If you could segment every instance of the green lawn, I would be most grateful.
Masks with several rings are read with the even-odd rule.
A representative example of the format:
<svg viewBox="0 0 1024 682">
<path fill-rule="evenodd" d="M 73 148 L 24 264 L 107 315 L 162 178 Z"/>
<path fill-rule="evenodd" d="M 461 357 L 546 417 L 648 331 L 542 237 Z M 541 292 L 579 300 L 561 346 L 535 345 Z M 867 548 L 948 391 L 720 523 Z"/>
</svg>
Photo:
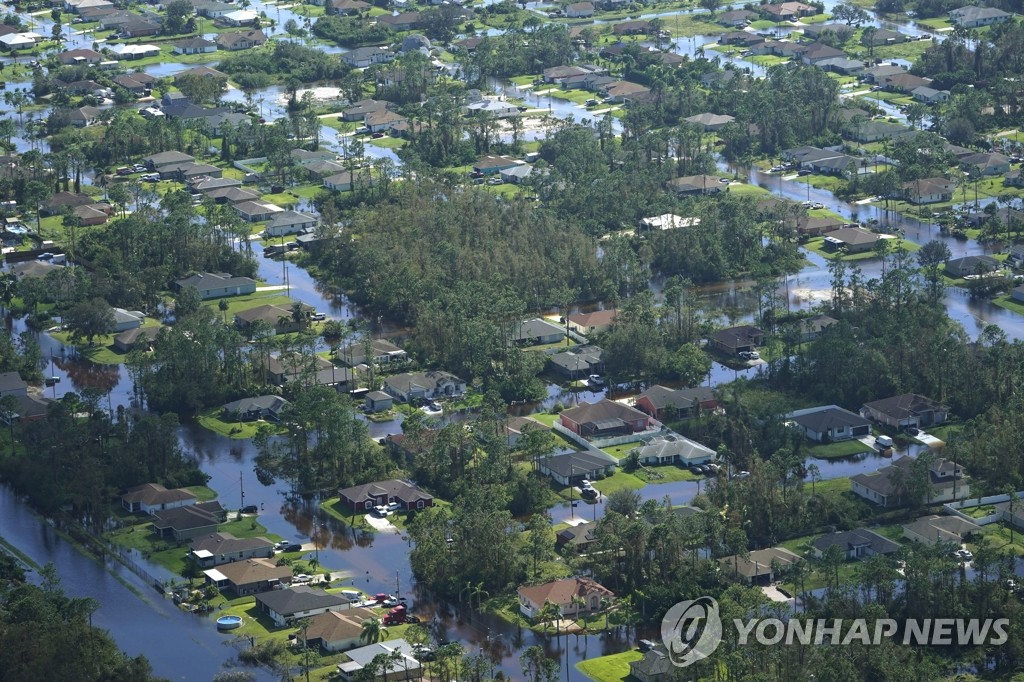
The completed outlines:
<svg viewBox="0 0 1024 682">
<path fill-rule="evenodd" d="M 272 423 L 261 420 L 250 422 L 226 422 L 221 419 L 221 410 L 218 406 L 205 411 L 198 416 L 197 421 L 202 427 L 219 434 L 234 439 L 252 439 L 263 426 L 270 426 L 280 433 L 285 433 L 282 428 Z"/>
<path fill-rule="evenodd" d="M 745 183 L 739 183 L 728 185 L 728 192 L 734 196 L 753 196 L 759 198 L 772 194 L 770 191 L 762 187 Z"/>
<path fill-rule="evenodd" d="M 378 147 L 396 149 L 406 145 L 406 139 L 388 136 L 380 138 L 371 138 L 368 143 Z"/>
<path fill-rule="evenodd" d="M 871 452 L 871 448 L 857 439 L 851 440 L 815 445 L 806 450 L 811 457 L 821 459 L 828 459 L 848 457 L 866 452 Z"/>
<path fill-rule="evenodd" d="M 231 319 L 237 313 L 264 305 L 277 305 L 287 309 L 291 308 L 293 301 L 281 291 L 266 291 L 244 296 L 237 296 L 224 299 L 228 301 L 227 318 Z M 220 310 L 218 301 L 205 303 L 219 314 L 223 314 Z"/>
<path fill-rule="evenodd" d="M 627 678 L 630 674 L 629 662 L 641 660 L 643 656 L 638 650 L 631 650 L 624 652 L 587 660 L 579 662 L 576 667 L 580 672 L 596 682 L 618 682 Z"/>
<path fill-rule="evenodd" d="M 76 345 L 71 342 L 71 332 L 61 331 L 50 334 L 55 338 L 68 346 L 75 347 L 78 353 L 90 361 L 97 364 L 120 364 L 124 361 L 126 356 L 115 350 L 113 346 L 115 334 L 111 334 L 95 337 L 92 345 Z M 143 327 L 157 327 L 161 324 L 158 320 L 148 317 L 144 319 Z"/>
<path fill-rule="evenodd" d="M 194 495 L 195 495 L 199 502 L 204 502 L 211 501 L 217 498 L 217 492 L 207 486 L 203 485 L 204 486 L 191 486 L 186 489 Z"/>
<path fill-rule="evenodd" d="M 529 414 L 529 417 L 551 428 L 558 418 L 558 414 L 544 413 Z"/>
<path fill-rule="evenodd" d="M 637 470 L 634 475 L 640 480 L 644 480 L 653 485 L 683 481 L 691 481 L 704 480 L 705 477 L 696 475 L 691 472 L 687 469 L 674 465 L 663 465 L 661 466 L 653 466 Z"/>
<path fill-rule="evenodd" d="M 984 531 L 980 541 L 991 547 L 1005 551 L 1011 552 L 1017 556 L 1024 556 L 1024 534 L 1018 530 L 1014 530 L 1012 543 L 1011 544 L 1010 530 L 1004 521 L 988 525 L 984 527 Z M 976 547 L 978 543 L 969 543 Z"/>
<path fill-rule="evenodd" d="M 622 460 L 628 453 L 630 451 L 644 444 L 642 441 L 634 441 L 601 449 L 605 452 L 619 460 Z"/>
<path fill-rule="evenodd" d="M 616 491 L 623 489 L 631 489 L 635 490 L 645 487 L 646 482 L 633 474 L 627 473 L 621 470 L 616 470 L 615 473 L 601 480 L 594 481 L 592 485 L 604 495 L 608 495 Z"/>
</svg>

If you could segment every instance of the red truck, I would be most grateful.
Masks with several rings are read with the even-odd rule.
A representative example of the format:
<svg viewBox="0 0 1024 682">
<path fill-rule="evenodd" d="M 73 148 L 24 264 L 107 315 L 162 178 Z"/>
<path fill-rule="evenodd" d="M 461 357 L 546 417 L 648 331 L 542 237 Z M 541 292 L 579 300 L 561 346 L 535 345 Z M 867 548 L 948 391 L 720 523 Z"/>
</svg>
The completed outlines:
<svg viewBox="0 0 1024 682">
<path fill-rule="evenodd" d="M 383 625 L 398 625 L 406 623 L 407 617 L 407 610 L 405 605 L 399 605 L 389 610 L 383 619 Z"/>
</svg>

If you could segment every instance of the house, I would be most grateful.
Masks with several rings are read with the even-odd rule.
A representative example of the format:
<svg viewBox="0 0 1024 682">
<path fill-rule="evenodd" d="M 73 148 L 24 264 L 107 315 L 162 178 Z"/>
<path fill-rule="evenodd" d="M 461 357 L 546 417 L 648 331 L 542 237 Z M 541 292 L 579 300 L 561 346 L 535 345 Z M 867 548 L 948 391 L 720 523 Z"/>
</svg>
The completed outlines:
<svg viewBox="0 0 1024 682">
<path fill-rule="evenodd" d="M 946 420 L 950 409 L 929 398 L 916 394 L 903 394 L 867 403 L 860 410 L 861 415 L 879 423 L 898 429 L 909 427 L 915 427 L 919 428 L 941 424 Z"/>
<path fill-rule="evenodd" d="M 572 314 L 568 316 L 568 326 L 570 330 L 580 334 L 585 335 L 604 332 L 609 330 L 613 325 L 618 311 L 614 309 L 607 309 L 583 313 L 583 312 Z"/>
<path fill-rule="evenodd" d="M 274 554 L 274 544 L 263 537 L 243 538 L 236 538 L 233 534 L 225 532 L 217 532 L 196 538 L 190 544 L 189 558 L 202 568 L 208 568 L 236 561 L 259 558 L 272 558 Z"/>
<path fill-rule="evenodd" d="M 764 332 L 758 328 L 748 325 L 741 325 L 720 330 L 711 335 L 708 341 L 712 348 L 728 355 L 736 355 L 741 352 L 752 351 L 764 343 Z"/>
<path fill-rule="evenodd" d="M 166 166 L 175 165 L 188 162 L 194 162 L 195 158 L 187 154 L 176 151 L 166 151 L 143 157 L 142 161 L 149 171 L 157 171 Z"/>
<path fill-rule="evenodd" d="M 193 6 L 197 14 L 204 17 L 214 19 L 218 18 L 236 9 L 236 7 L 232 4 L 215 0 L 191 0 Z"/>
<path fill-rule="evenodd" d="M 364 123 L 371 133 L 384 132 L 389 132 L 397 125 L 407 122 L 407 118 L 391 110 L 384 110 L 367 113 L 364 117 Z"/>
<path fill-rule="evenodd" d="M 667 187 L 674 192 L 680 197 L 698 195 L 710 195 L 717 194 L 725 190 L 717 177 L 708 175 L 694 175 L 675 178 L 667 183 Z"/>
<path fill-rule="evenodd" d="M 533 172 L 533 167 L 529 165 L 524 164 L 505 169 L 499 171 L 499 177 L 503 183 L 518 185 L 523 184 Z"/>
<path fill-rule="evenodd" d="M 216 41 L 217 46 L 228 51 L 234 51 L 253 48 L 262 45 L 267 42 L 267 37 L 261 29 L 252 30 L 237 32 L 226 32 L 218 34 Z"/>
<path fill-rule="evenodd" d="M 876 46 L 891 45 L 906 42 L 911 37 L 898 31 L 882 28 L 878 28 L 872 32 L 864 32 L 859 40 L 861 44 L 867 46 Z"/>
<path fill-rule="evenodd" d="M 1004 174 L 1004 185 L 1008 187 L 1024 188 L 1024 175 L 1022 175 L 1022 171 L 1019 167 L 1018 169 L 1013 169 Z"/>
<path fill-rule="evenodd" d="M 577 616 L 581 613 L 601 611 L 614 596 L 614 593 L 599 583 L 589 578 L 573 577 L 533 586 L 521 586 L 517 588 L 520 613 L 529 618 L 536 618 L 544 608 L 546 603 L 550 603 L 558 607 L 560 614 Z"/>
<path fill-rule="evenodd" d="M 603 370 L 603 351 L 599 347 L 591 345 L 572 346 L 564 351 L 547 356 L 548 366 L 555 372 L 570 379 L 576 379 L 599 373 Z"/>
<path fill-rule="evenodd" d="M 916 520 L 903 526 L 903 538 L 931 546 L 942 543 L 951 543 L 958 546 L 971 537 L 981 532 L 981 527 L 969 520 L 956 516 L 946 516 L 930 515 Z"/>
<path fill-rule="evenodd" d="M 28 384 L 21 378 L 19 373 L 15 371 L 0 373 L 0 396 L 27 396 Z"/>
<path fill-rule="evenodd" d="M 139 95 L 145 94 L 147 90 L 151 88 L 154 78 L 145 72 L 136 72 L 129 74 L 121 74 L 113 77 L 112 80 L 116 86 L 123 88 L 132 94 Z"/>
<path fill-rule="evenodd" d="M 412 483 L 396 479 L 390 479 L 346 488 L 339 491 L 340 504 L 354 512 L 367 511 L 377 506 L 386 505 L 397 503 L 402 511 L 433 507 L 433 497 L 428 493 Z"/>
<path fill-rule="evenodd" d="M 969 256 L 947 260 L 945 264 L 945 273 L 948 277 L 955 278 L 960 278 L 991 273 L 1001 268 L 1001 263 L 993 257 L 984 255 L 978 256 Z"/>
<path fill-rule="evenodd" d="M 511 337 L 513 342 L 519 345 L 544 345 L 557 343 L 565 339 L 565 329 L 541 318 L 534 318 L 513 324 Z"/>
<path fill-rule="evenodd" d="M 864 79 L 869 82 L 876 83 L 884 83 L 885 78 L 900 74 L 908 74 L 907 70 L 901 66 L 893 64 L 881 64 L 877 66 L 866 68 L 862 75 Z"/>
<path fill-rule="evenodd" d="M 173 47 L 171 51 L 175 54 L 189 55 L 194 54 L 200 54 L 216 52 L 217 48 L 217 43 L 199 37 L 179 40 L 172 43 Z"/>
<path fill-rule="evenodd" d="M 396 374 L 384 379 L 384 391 L 401 401 L 407 403 L 413 400 L 430 400 L 443 397 L 451 397 L 463 395 L 466 389 L 465 381 L 450 373 L 438 370 L 427 371 L 427 372 L 406 373 Z"/>
<path fill-rule="evenodd" d="M 223 14 L 217 18 L 215 23 L 222 26 L 232 26 L 237 27 L 245 25 L 252 25 L 260 17 L 257 12 L 250 10 L 234 10 Z"/>
<path fill-rule="evenodd" d="M 1010 162 L 1008 157 L 998 152 L 981 152 L 962 157 L 958 162 L 961 168 L 966 172 L 972 175 L 977 174 L 984 176 L 989 176 L 1002 175 L 1006 173 L 1010 170 Z"/>
<path fill-rule="evenodd" d="M 386 411 L 392 409 L 393 405 L 393 397 L 381 391 L 370 391 L 364 397 L 364 409 L 370 413 L 376 413 Z"/>
<path fill-rule="evenodd" d="M 158 326 L 142 327 L 126 330 L 115 335 L 112 344 L 115 350 L 121 353 L 127 353 L 136 347 L 142 347 L 147 351 L 152 349 L 152 345 L 161 330 L 167 328 L 162 325 Z"/>
<path fill-rule="evenodd" d="M 706 132 L 717 131 L 735 120 L 734 117 L 727 115 L 721 115 L 710 113 L 704 113 L 692 116 L 683 119 L 686 122 L 699 127 Z"/>
<path fill-rule="evenodd" d="M 828 443 L 852 439 L 871 434 L 871 426 L 869 420 L 860 415 L 834 405 L 803 409 L 790 413 L 784 416 L 787 424 L 803 432 L 810 440 L 820 443 Z"/>
<path fill-rule="evenodd" d="M 390 102 L 374 100 L 361 100 L 344 109 L 342 113 L 342 119 L 345 121 L 362 121 L 368 113 L 386 110 L 388 107 L 392 106 Z"/>
<path fill-rule="evenodd" d="M 612 26 L 612 33 L 617 36 L 634 35 L 645 35 L 651 31 L 651 22 L 646 20 L 631 20 L 617 23 Z"/>
<path fill-rule="evenodd" d="M 337 664 L 337 670 L 341 679 L 350 682 L 359 677 L 365 678 L 365 673 L 358 675 L 368 666 L 376 666 L 377 661 L 385 661 L 383 669 L 374 667 L 374 677 L 382 682 L 397 682 L 423 678 L 422 663 L 414 656 L 414 649 L 405 639 L 391 639 L 348 651 L 346 655 L 350 660 Z"/>
<path fill-rule="evenodd" d="M 718 559 L 719 567 L 722 572 L 729 574 L 746 583 L 764 585 L 774 582 L 777 576 L 776 570 L 782 570 L 802 560 L 800 556 L 784 548 L 778 547 L 750 551 L 747 557 L 737 556 L 729 556 Z"/>
<path fill-rule="evenodd" d="M 805 37 L 817 41 L 822 35 L 831 34 L 835 36 L 841 41 L 845 42 L 855 32 L 855 27 L 842 23 L 822 23 L 818 24 L 809 24 L 800 28 Z"/>
<path fill-rule="evenodd" d="M 635 399 L 635 407 L 647 414 L 662 421 L 668 418 L 676 418 L 683 419 L 692 417 L 700 410 L 713 410 L 717 408 L 717 401 L 713 391 L 710 387 L 698 387 L 686 389 L 673 389 L 658 385 L 654 385 L 643 392 Z"/>
<path fill-rule="evenodd" d="M 954 181 L 941 177 L 931 177 L 903 183 L 902 188 L 903 197 L 909 202 L 918 205 L 950 201 L 957 186 Z"/>
<path fill-rule="evenodd" d="M 827 250 L 832 251 L 844 251 L 851 254 L 868 252 L 874 249 L 879 240 L 883 238 L 882 236 L 858 226 L 859 227 L 844 228 L 825 234 L 823 247 Z"/>
<path fill-rule="evenodd" d="M 627 81 L 615 81 L 601 87 L 600 91 L 606 98 L 610 98 L 613 102 L 627 104 L 632 100 L 645 96 L 650 92 L 650 89 L 643 85 Z"/>
<path fill-rule="evenodd" d="M 235 210 L 240 214 L 242 218 L 248 222 L 261 222 L 269 220 L 276 214 L 284 212 L 285 209 L 265 201 L 246 201 L 234 205 Z"/>
<path fill-rule="evenodd" d="M 828 59 L 845 58 L 845 53 L 841 50 L 822 43 L 813 43 L 805 47 L 801 55 L 801 61 L 806 64 L 813 65 Z"/>
<path fill-rule="evenodd" d="M 231 178 L 222 178 L 194 178 L 189 183 L 189 188 L 192 193 L 198 193 L 207 195 L 216 190 L 235 188 L 241 188 L 242 181 Z"/>
<path fill-rule="evenodd" d="M 584 76 L 594 73 L 589 69 L 578 66 L 554 66 L 543 70 L 543 79 L 545 83 L 554 83 L 559 84 L 566 79 L 571 77 Z"/>
<path fill-rule="evenodd" d="M 738 27 L 745 26 L 757 17 L 757 13 L 747 10 L 732 10 L 719 13 L 716 18 L 717 23 L 730 27 Z"/>
<path fill-rule="evenodd" d="M 732 31 L 726 33 L 719 37 L 718 43 L 722 45 L 733 45 L 748 48 L 764 42 L 764 38 L 756 34 L 745 31 Z M 704 80 L 704 76 L 722 73 L 727 73 L 724 71 L 720 72 L 714 71 L 702 76 L 702 82 L 707 84 Z"/>
<path fill-rule="evenodd" d="M 559 423 L 565 428 L 585 438 L 595 438 L 629 434 L 646 431 L 653 423 L 650 416 L 636 409 L 606 398 L 596 403 L 584 403 L 559 413 Z"/>
<path fill-rule="evenodd" d="M 396 55 L 393 51 L 386 47 L 374 46 L 357 48 L 341 55 L 343 60 L 348 64 L 354 68 L 365 68 L 375 64 L 382 64 L 389 63 L 395 59 Z"/>
<path fill-rule="evenodd" d="M 556 546 L 559 550 L 568 547 L 578 552 L 583 552 L 594 544 L 597 539 L 595 532 L 597 528 L 597 522 L 587 522 L 572 526 L 560 531 L 556 535 Z"/>
<path fill-rule="evenodd" d="M 168 489 L 157 483 L 147 483 L 131 488 L 121 496 L 121 502 L 124 509 L 133 513 L 138 512 L 153 514 L 159 511 L 196 504 L 197 500 L 196 496 L 184 488 Z M 3 395 L 9 395 L 5 391 Z"/>
<path fill-rule="evenodd" d="M 933 104 L 945 102 L 949 100 L 950 94 L 949 90 L 938 90 L 925 86 L 921 86 L 912 90 L 911 94 L 914 100 L 920 102 L 927 104 Z"/>
<path fill-rule="evenodd" d="M 273 558 L 248 558 L 218 565 L 203 571 L 207 584 L 212 585 L 223 591 L 233 592 L 237 597 L 257 594 L 276 589 L 280 592 L 287 592 L 291 590 L 282 590 L 279 586 L 290 583 L 293 575 L 292 568 L 287 565 L 278 566 Z M 271 545 L 271 557 L 274 551 Z"/>
<path fill-rule="evenodd" d="M 789 21 L 797 19 L 801 17 L 813 15 L 817 10 L 812 6 L 799 2 L 785 2 L 777 4 L 768 4 L 762 5 L 757 8 L 760 11 L 769 19 L 775 21 Z"/>
<path fill-rule="evenodd" d="M 507 101 L 502 101 L 494 99 L 485 99 L 480 101 L 469 103 L 466 107 L 467 114 L 472 115 L 484 115 L 494 118 L 505 118 L 519 116 L 520 112 L 517 106 Z"/>
<path fill-rule="evenodd" d="M 113 312 L 115 323 L 112 332 L 121 332 L 137 328 L 142 326 L 145 318 L 144 313 L 137 311 L 127 311 L 121 308 L 114 307 Z"/>
<path fill-rule="evenodd" d="M 371 8 L 371 5 L 361 0 L 330 0 L 327 4 L 327 14 L 336 14 L 345 16 L 356 15 Z"/>
<path fill-rule="evenodd" d="M 820 559 L 831 546 L 838 546 L 847 560 L 854 560 L 879 555 L 892 555 L 901 549 L 899 544 L 881 535 L 870 530 L 860 528 L 847 531 L 830 532 L 811 542 L 811 551 L 814 557 Z"/>
<path fill-rule="evenodd" d="M 282 410 L 291 403 L 279 396 L 271 395 L 264 395 L 251 398 L 245 398 L 225 404 L 221 408 L 224 421 L 233 422 L 243 422 L 265 420 L 277 422 L 280 418 Z"/>
<path fill-rule="evenodd" d="M 422 16 L 420 12 L 416 11 L 404 12 L 394 15 L 383 15 L 376 18 L 377 23 L 385 25 L 396 31 L 406 31 L 413 30 L 419 27 L 422 22 Z"/>
<path fill-rule="evenodd" d="M 94 203 L 94 199 L 88 195 L 82 193 L 62 192 L 56 193 L 41 204 L 40 209 L 41 213 L 48 216 L 61 215 L 68 208 L 73 208 Z"/>
<path fill-rule="evenodd" d="M 701 444 L 677 434 L 671 433 L 654 437 L 646 444 L 634 449 L 631 453 L 637 453 L 641 465 L 656 465 L 679 464 L 687 465 L 700 464 L 715 461 L 717 457 L 716 451 Z"/>
<path fill-rule="evenodd" d="M 915 459 L 908 456 L 893 460 L 892 465 L 884 467 L 875 472 L 855 475 L 850 478 L 852 492 L 865 499 L 886 508 L 898 506 L 910 501 L 907 497 L 908 483 L 914 475 L 927 475 L 926 501 L 930 504 L 968 498 L 970 494 L 970 484 L 964 477 L 962 467 L 944 459 L 938 459 L 929 463 L 925 472 L 915 472 Z"/>
<path fill-rule="evenodd" d="M 277 626 L 281 627 L 300 618 L 315 616 L 330 611 L 341 611 L 349 609 L 351 604 L 347 598 L 339 595 L 329 594 L 322 590 L 307 586 L 298 585 L 287 589 L 258 593 L 255 598 L 258 610 L 272 620 Z"/>
<path fill-rule="evenodd" d="M 265 229 L 264 234 L 271 237 L 276 237 L 304 232 L 315 227 L 318 221 L 314 216 L 291 210 L 285 210 L 274 215 Z"/>
<path fill-rule="evenodd" d="M 593 480 L 612 474 L 618 462 L 615 458 L 598 450 L 592 450 L 541 456 L 535 460 L 538 472 L 543 475 L 551 477 L 554 481 L 563 486 L 575 486 L 580 484 L 584 479 Z"/>
<path fill-rule="evenodd" d="M 366 608 L 353 607 L 342 611 L 331 610 L 313 617 L 309 619 L 309 623 L 302 634 L 306 646 L 313 647 L 319 647 L 323 652 L 334 653 L 357 647 L 362 642 L 363 622 L 367 619 L 378 617 L 376 613 Z"/>
<path fill-rule="evenodd" d="M 187 182 L 192 179 L 200 177 L 208 177 L 219 178 L 222 174 L 222 169 L 206 163 L 184 162 L 179 164 L 171 164 L 165 165 L 156 171 L 162 180 L 175 180 L 181 182 Z"/>
<path fill-rule="evenodd" d="M 1024 244 L 1017 244 L 1010 247 L 1010 251 L 1005 262 L 1009 266 L 1016 268 L 1020 268 L 1024 263 Z"/>
<path fill-rule="evenodd" d="M 883 86 L 890 90 L 908 93 L 912 92 L 915 88 L 931 85 L 932 79 L 917 76 L 909 73 L 902 73 L 885 77 L 882 81 Z"/>
<path fill-rule="evenodd" d="M 551 429 L 549 427 L 534 419 L 529 417 L 515 416 L 511 416 L 507 418 L 503 427 L 506 435 L 508 446 L 515 449 L 523 435 L 533 431 L 546 431 Z"/>
<path fill-rule="evenodd" d="M 72 211 L 72 215 L 78 218 L 80 225 L 85 226 L 94 226 L 106 223 L 109 218 L 110 207 L 106 204 L 99 203 L 95 204 L 75 207 Z"/>
<path fill-rule="evenodd" d="M 334 365 L 327 360 L 318 356 L 305 358 L 294 352 L 271 353 L 261 365 L 267 373 L 267 379 L 270 383 L 280 386 L 292 381 L 298 380 L 310 375 L 317 375 L 322 371 L 334 372 Z M 348 370 L 337 370 L 338 373 L 348 375 Z"/>
<path fill-rule="evenodd" d="M 346 192 L 353 190 L 353 178 L 358 185 L 368 187 L 376 184 L 376 180 L 367 173 L 358 173 L 354 174 L 349 171 L 343 171 L 343 172 L 332 175 L 323 179 L 322 183 L 325 188 L 333 191 Z"/>
<path fill-rule="evenodd" d="M 155 56 L 160 54 L 160 50 L 159 46 L 150 44 L 122 44 L 120 45 L 113 45 L 108 48 L 120 59 L 130 60 L 135 59 L 142 59 L 148 57 Z"/>
<path fill-rule="evenodd" d="M 101 112 L 99 108 L 92 106 L 83 106 L 72 110 L 67 114 L 69 123 L 74 126 L 79 127 L 86 127 L 94 124 L 100 116 Z"/>
<path fill-rule="evenodd" d="M 684 217 L 669 213 L 656 216 L 652 216 L 643 218 L 638 222 L 638 230 L 663 230 L 676 229 L 686 227 L 694 227 L 700 224 L 700 217 Z"/>
<path fill-rule="evenodd" d="M 816 339 L 827 329 L 839 321 L 827 315 L 817 315 L 812 317 L 804 319 L 800 321 L 800 326 L 801 342 L 807 342 L 812 341 Z"/>
<path fill-rule="evenodd" d="M 679 669 L 672 661 L 663 645 L 659 644 L 645 652 L 640 660 L 633 660 L 629 662 L 629 675 L 640 682 L 669 682 L 675 678 Z"/>
<path fill-rule="evenodd" d="M 949 12 L 950 21 L 957 26 L 964 28 L 975 28 L 1004 22 L 1010 19 L 1012 15 L 999 9 L 991 7 L 980 7 L 971 5 L 955 9 Z"/>
<path fill-rule="evenodd" d="M 525 165 L 525 162 L 508 156 L 499 156 L 487 155 L 477 160 L 472 167 L 472 172 L 487 175 L 492 175 L 498 173 L 502 170 L 509 169 L 521 165 Z"/>
<path fill-rule="evenodd" d="M 94 64 L 98 64 L 105 59 L 104 55 L 94 50 L 85 48 L 86 49 L 75 49 L 59 53 L 57 56 L 62 65 Z"/>
<path fill-rule="evenodd" d="M 183 279 L 175 280 L 174 285 L 175 292 L 180 292 L 188 287 L 197 289 L 202 300 L 207 300 L 231 296 L 254 294 L 256 290 L 256 281 L 248 277 L 234 277 L 225 273 L 208 273 L 199 273 Z"/>
<path fill-rule="evenodd" d="M 565 7 L 565 16 L 568 18 L 588 18 L 594 16 L 595 8 L 592 2 L 578 2 L 577 3 L 573 3 Z"/>
<path fill-rule="evenodd" d="M 301 320 L 296 320 L 292 309 L 270 304 L 266 304 L 254 308 L 238 312 L 234 317 L 234 324 L 240 330 L 245 331 L 250 329 L 258 320 L 265 323 L 277 334 L 297 332 L 304 328 L 305 322 Z"/>
<path fill-rule="evenodd" d="M 343 348 L 339 347 L 335 354 L 337 359 L 351 367 L 367 364 L 369 360 L 379 365 L 406 360 L 408 356 L 405 350 L 385 339 L 365 339 L 362 341 L 358 341 L 346 344 Z M 367 340 L 369 344 L 369 349 L 367 349 Z"/>
<path fill-rule="evenodd" d="M 158 536 L 182 541 L 214 532 L 219 524 L 223 522 L 225 511 L 219 502 L 211 501 L 158 511 L 153 514 L 154 519 L 152 523 L 155 532 Z"/>
<path fill-rule="evenodd" d="M 233 206 L 246 202 L 258 201 L 261 195 L 257 192 L 236 187 L 218 187 L 201 193 L 210 198 L 219 204 L 225 204 Z"/>
<path fill-rule="evenodd" d="M 825 71 L 833 72 L 848 76 L 860 74 L 865 69 L 865 62 L 858 60 L 841 57 L 834 57 L 817 61 L 814 65 Z"/>
</svg>

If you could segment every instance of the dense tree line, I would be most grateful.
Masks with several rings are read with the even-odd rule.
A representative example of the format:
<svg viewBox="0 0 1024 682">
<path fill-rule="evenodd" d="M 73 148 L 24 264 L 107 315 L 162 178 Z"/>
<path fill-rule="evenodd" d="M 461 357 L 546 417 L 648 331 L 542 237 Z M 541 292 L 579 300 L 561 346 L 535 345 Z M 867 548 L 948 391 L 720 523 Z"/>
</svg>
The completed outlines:
<svg viewBox="0 0 1024 682">
<path fill-rule="evenodd" d="M 392 38 L 394 32 L 389 26 L 377 23 L 369 24 L 361 17 L 350 17 L 339 15 L 331 15 L 318 18 L 312 27 L 312 32 L 315 36 L 333 42 L 342 47 L 352 48 L 364 45 L 378 45 L 389 42 Z"/>
<path fill-rule="evenodd" d="M 91 625 L 91 615 L 99 605 L 92 598 L 75 598 L 67 596 L 61 587 L 54 567 L 50 563 L 40 571 L 40 585 L 25 583 L 19 568 L 3 559 L 0 563 L 0 680 L 43 680 L 74 679 L 86 682 L 149 682 L 159 679 L 153 677 L 150 664 L 143 656 L 132 658 L 120 651 L 109 634 Z"/>
<path fill-rule="evenodd" d="M 350 71 L 350 67 L 337 56 L 290 41 L 274 41 L 267 46 L 247 51 L 243 54 L 229 55 L 218 64 L 218 69 L 228 74 L 244 89 L 253 90 L 265 87 L 273 82 L 294 79 L 302 84 L 331 79 L 341 79 Z"/>
<path fill-rule="evenodd" d="M 462 64 L 465 79 L 472 88 L 485 84 L 487 77 L 507 77 L 525 74 L 541 74 L 545 68 L 571 63 L 574 56 L 574 47 L 566 26 L 559 24 L 547 24 L 530 31 L 512 29 L 500 35 L 485 37 L 472 53 L 464 56 Z"/>
<path fill-rule="evenodd" d="M 87 391 L 80 396 L 71 392 L 51 406 L 45 418 L 17 426 L 18 437 L 25 450 L 0 458 L 0 475 L 44 513 L 65 509 L 91 527 L 101 528 L 110 514 L 110 505 L 120 491 L 141 483 L 158 482 L 170 487 L 204 484 L 209 478 L 181 451 L 177 436 L 178 420 L 173 414 L 147 415 L 137 419 L 128 419 L 119 415 L 115 420 L 98 408 L 103 396 L 97 391 Z M 85 420 L 75 416 L 82 412 L 90 414 Z"/>
</svg>

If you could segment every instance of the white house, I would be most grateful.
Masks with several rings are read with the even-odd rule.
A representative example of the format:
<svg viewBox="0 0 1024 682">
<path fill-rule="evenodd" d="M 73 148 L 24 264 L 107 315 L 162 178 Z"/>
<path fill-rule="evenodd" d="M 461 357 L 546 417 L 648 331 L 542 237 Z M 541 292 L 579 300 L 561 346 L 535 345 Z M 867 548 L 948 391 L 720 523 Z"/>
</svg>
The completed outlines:
<svg viewBox="0 0 1024 682">
<path fill-rule="evenodd" d="M 281 236 L 291 234 L 297 234 L 316 226 L 317 222 L 317 218 L 303 213 L 291 210 L 286 210 L 273 216 L 264 231 L 266 236 Z"/>
</svg>

